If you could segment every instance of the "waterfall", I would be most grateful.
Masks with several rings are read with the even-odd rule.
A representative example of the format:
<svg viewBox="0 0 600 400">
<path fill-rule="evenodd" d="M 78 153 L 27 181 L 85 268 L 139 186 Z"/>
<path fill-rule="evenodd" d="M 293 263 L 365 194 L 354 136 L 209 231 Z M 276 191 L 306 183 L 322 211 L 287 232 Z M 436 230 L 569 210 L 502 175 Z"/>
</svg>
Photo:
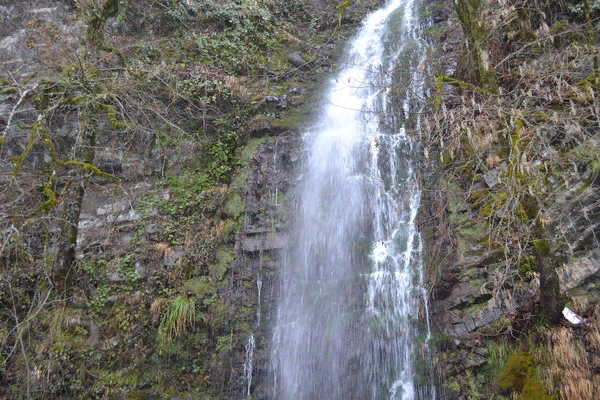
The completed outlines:
<svg viewBox="0 0 600 400">
<path fill-rule="evenodd" d="M 244 396 L 250 396 L 251 394 L 252 377 L 253 371 L 253 358 L 254 352 L 256 345 L 253 333 L 248 337 L 248 341 L 245 347 L 246 353 L 246 359 L 244 365 L 244 375 L 246 379 L 246 388 Z"/>
<path fill-rule="evenodd" d="M 273 398 L 286 400 L 355 399 L 434 399 L 434 393 L 418 389 L 414 360 L 419 318 L 419 304 L 426 306 L 421 257 L 421 239 L 415 225 L 420 196 L 415 170 L 419 149 L 420 114 L 424 106 L 424 79 L 425 43 L 421 38 L 415 16 L 418 5 L 415 0 L 390 0 L 383 8 L 369 15 L 355 38 L 351 41 L 344 64 L 325 92 L 326 104 L 314 127 L 306 134 L 308 161 L 297 193 L 298 205 L 293 233 L 294 240 L 286 251 L 280 277 L 280 291 L 272 343 Z"/>
</svg>

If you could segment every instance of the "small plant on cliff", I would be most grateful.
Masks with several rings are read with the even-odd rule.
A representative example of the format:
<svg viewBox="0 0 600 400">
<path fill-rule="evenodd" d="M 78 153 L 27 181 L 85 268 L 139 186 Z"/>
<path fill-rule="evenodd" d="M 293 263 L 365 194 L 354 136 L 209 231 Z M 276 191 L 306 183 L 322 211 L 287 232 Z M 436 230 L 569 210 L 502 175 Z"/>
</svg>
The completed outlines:
<svg viewBox="0 0 600 400">
<path fill-rule="evenodd" d="M 168 307 L 162 318 L 158 331 L 158 340 L 161 348 L 171 343 L 174 337 L 179 337 L 183 334 L 187 333 L 195 324 L 196 317 L 194 300 L 179 296 L 168 302 Z M 162 302 L 155 307 L 153 303 L 152 312 L 156 317 L 160 311 Z"/>
</svg>

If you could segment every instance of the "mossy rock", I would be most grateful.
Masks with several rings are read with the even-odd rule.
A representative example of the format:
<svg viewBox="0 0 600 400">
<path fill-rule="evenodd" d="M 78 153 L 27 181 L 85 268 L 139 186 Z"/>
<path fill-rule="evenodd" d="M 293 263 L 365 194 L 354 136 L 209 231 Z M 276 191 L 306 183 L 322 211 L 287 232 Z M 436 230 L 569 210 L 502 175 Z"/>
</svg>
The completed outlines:
<svg viewBox="0 0 600 400">
<path fill-rule="evenodd" d="M 239 217 L 244 212 L 245 206 L 244 202 L 240 195 L 236 192 L 231 195 L 228 199 L 225 204 L 224 211 L 228 216 L 235 218 Z"/>
</svg>

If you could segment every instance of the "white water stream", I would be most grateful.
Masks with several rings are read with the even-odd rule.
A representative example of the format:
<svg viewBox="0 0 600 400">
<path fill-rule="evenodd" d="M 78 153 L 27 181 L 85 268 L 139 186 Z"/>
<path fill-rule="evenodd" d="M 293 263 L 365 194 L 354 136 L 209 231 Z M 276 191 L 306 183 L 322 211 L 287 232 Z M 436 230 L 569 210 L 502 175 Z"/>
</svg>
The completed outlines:
<svg viewBox="0 0 600 400">
<path fill-rule="evenodd" d="M 351 43 L 345 63 L 325 93 L 328 102 L 314 128 L 306 134 L 309 158 L 298 194 L 297 220 L 281 274 L 280 295 L 272 343 L 273 398 L 284 400 L 358 399 L 391 400 L 434 399 L 434 394 L 425 383 L 417 382 L 415 338 L 419 331 L 419 304 L 425 308 L 420 330 L 424 336 L 428 335 L 421 255 L 421 240 L 415 224 L 420 198 L 415 169 L 419 146 L 420 113 L 424 106 L 423 66 L 426 46 L 420 35 L 415 16 L 417 5 L 415 0 L 389 0 L 383 8 L 370 14 Z"/>
</svg>

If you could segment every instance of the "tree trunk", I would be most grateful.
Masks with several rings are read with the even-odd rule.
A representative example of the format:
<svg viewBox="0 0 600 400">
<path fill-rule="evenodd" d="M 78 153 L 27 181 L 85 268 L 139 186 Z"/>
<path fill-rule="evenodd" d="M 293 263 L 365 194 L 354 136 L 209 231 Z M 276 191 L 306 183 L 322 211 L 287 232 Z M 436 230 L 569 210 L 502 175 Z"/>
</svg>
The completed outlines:
<svg viewBox="0 0 600 400">
<path fill-rule="evenodd" d="M 564 303 L 560 295 L 559 280 L 557 270 L 558 265 L 552 255 L 551 247 L 545 238 L 540 224 L 538 220 L 535 225 L 540 225 L 540 228 L 536 229 L 536 235 L 537 239 L 534 240 L 534 245 L 536 252 L 537 270 L 539 274 L 540 286 L 540 302 L 542 314 L 551 324 L 556 324 L 560 322 Z"/>
<path fill-rule="evenodd" d="M 86 171 L 75 171 L 75 176 L 72 181 L 74 187 L 69 194 L 65 197 L 64 203 L 63 220 L 67 223 L 60 244 L 54 276 L 54 281 L 66 291 L 70 286 L 75 258 L 78 235 L 78 228 L 83 201 L 85 194 L 85 178 L 81 175 Z M 87 151 L 84 158 L 84 162 L 88 164 L 92 164 L 95 156 L 96 134 L 93 130 L 86 135 L 89 151 Z"/>
<path fill-rule="evenodd" d="M 483 4 L 482 0 L 454 0 L 455 9 L 462 26 L 464 34 L 467 38 L 468 50 L 475 65 L 475 75 L 476 83 L 488 91 L 495 93 L 497 89 L 495 77 L 495 72 L 491 64 L 488 46 L 488 31 L 481 15 Z"/>
</svg>

